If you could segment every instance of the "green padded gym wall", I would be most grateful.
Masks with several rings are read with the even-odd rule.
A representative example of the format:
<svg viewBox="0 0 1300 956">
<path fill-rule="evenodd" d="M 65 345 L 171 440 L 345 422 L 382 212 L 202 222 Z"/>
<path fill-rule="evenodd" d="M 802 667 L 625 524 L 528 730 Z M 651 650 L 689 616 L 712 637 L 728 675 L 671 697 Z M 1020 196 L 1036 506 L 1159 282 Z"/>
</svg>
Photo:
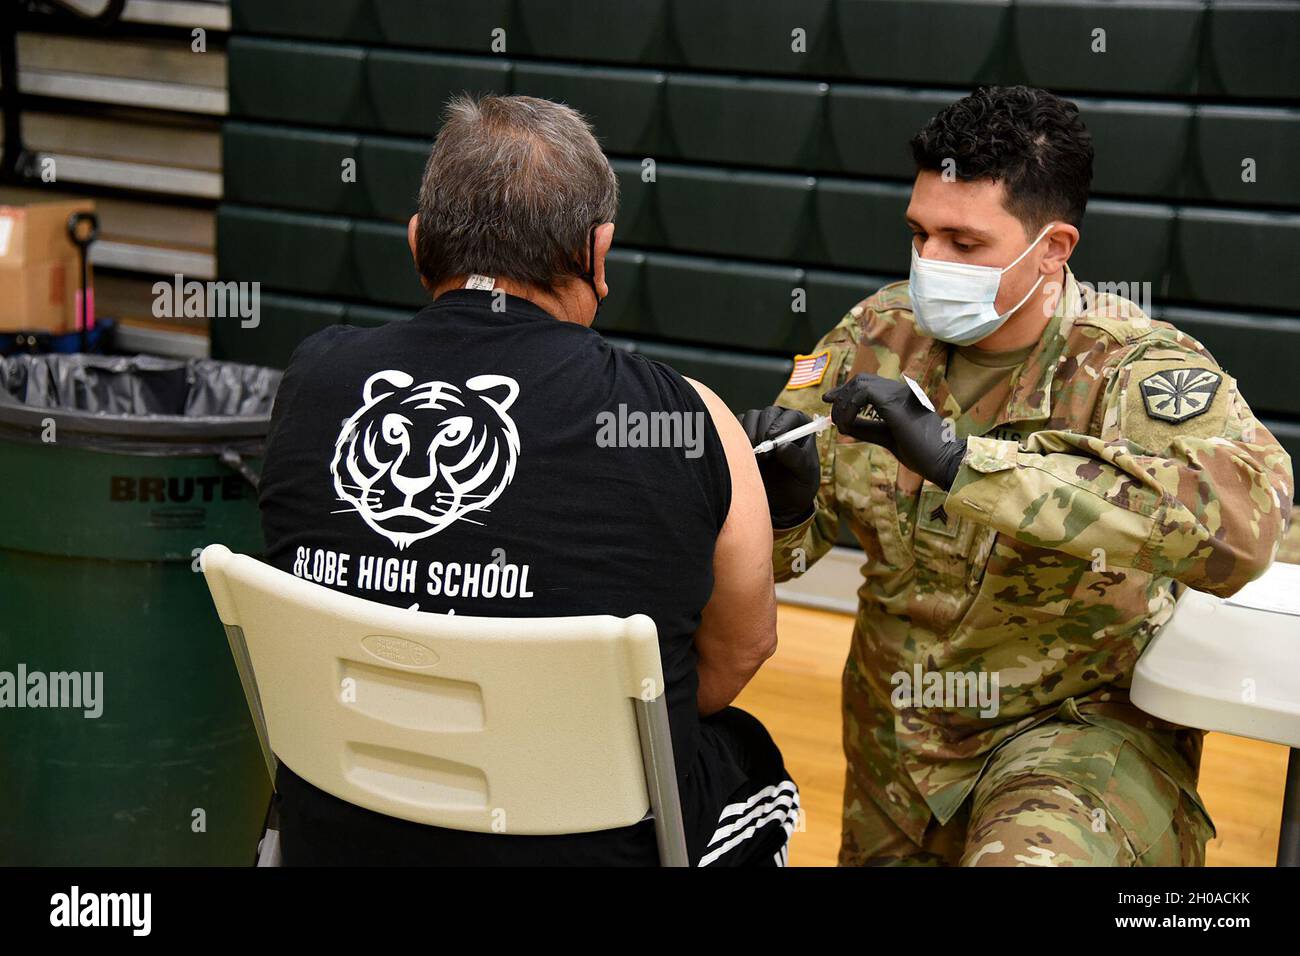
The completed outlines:
<svg viewBox="0 0 1300 956">
<path fill-rule="evenodd" d="M 1152 311 L 1203 341 L 1241 382 L 1246 396 L 1295 457 L 1300 458 L 1300 266 L 1300 2 L 992 0 L 471 0 L 233 0 L 229 61 L 230 117 L 223 128 L 224 200 L 217 219 L 220 278 L 262 282 L 262 325 L 213 320 L 213 356 L 282 365 L 299 339 L 332 322 L 366 325 L 405 319 L 426 301 L 406 251 L 405 230 L 441 107 L 457 91 L 524 93 L 568 102 L 590 116 L 619 176 L 622 194 L 607 302 L 597 328 L 710 384 L 736 409 L 768 403 L 783 383 L 793 351 L 807 351 L 855 302 L 908 269 L 908 234 L 902 222 L 912 174 L 906 140 L 938 109 L 982 83 L 1029 83 L 1076 100 L 1097 140 L 1096 178 L 1074 271 L 1087 282 L 1150 283 Z M 356 182 L 344 182 L 344 161 L 355 160 Z M 806 311 L 793 310 L 796 289 L 805 290 Z"/>
</svg>

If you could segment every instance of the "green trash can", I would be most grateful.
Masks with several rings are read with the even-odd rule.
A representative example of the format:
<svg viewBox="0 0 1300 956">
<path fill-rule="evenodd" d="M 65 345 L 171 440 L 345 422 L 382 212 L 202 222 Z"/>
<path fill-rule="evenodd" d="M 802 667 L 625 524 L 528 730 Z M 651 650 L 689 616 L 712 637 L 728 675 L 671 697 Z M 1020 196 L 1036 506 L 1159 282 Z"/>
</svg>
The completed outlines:
<svg viewBox="0 0 1300 956">
<path fill-rule="evenodd" d="M 203 546 L 217 542 L 251 555 L 264 550 L 254 487 L 280 372 L 271 369 L 206 360 L 59 355 L 0 358 L 0 471 L 5 489 L 0 527 L 0 865 L 252 865 L 269 803 L 270 784 L 235 668 L 196 559 Z"/>
</svg>

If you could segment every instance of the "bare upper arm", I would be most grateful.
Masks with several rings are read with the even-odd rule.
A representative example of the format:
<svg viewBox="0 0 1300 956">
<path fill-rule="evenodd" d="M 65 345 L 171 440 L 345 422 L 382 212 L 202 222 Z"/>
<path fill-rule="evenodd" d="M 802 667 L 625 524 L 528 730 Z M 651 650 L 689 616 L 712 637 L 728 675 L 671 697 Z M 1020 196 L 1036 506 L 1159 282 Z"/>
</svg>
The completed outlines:
<svg viewBox="0 0 1300 956">
<path fill-rule="evenodd" d="M 700 395 L 712 417 L 726 455 L 732 486 L 731 505 L 716 543 L 713 567 L 715 580 L 713 595 L 705 609 L 706 639 L 727 641 L 734 651 L 747 651 L 764 658 L 770 655 L 775 641 L 775 603 L 771 554 L 773 539 L 767 499 L 752 448 L 738 420 L 716 394 L 700 383 L 687 379 Z"/>
</svg>

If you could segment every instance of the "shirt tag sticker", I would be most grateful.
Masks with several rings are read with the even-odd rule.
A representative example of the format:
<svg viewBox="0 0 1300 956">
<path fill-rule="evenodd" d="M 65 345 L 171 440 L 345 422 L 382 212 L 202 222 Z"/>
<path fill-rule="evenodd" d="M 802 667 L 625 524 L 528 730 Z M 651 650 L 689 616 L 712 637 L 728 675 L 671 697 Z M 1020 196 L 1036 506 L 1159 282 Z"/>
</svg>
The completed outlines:
<svg viewBox="0 0 1300 956">
<path fill-rule="evenodd" d="M 487 276 L 476 274 L 469 276 L 463 288 L 470 289 L 488 291 L 492 290 L 495 286 L 495 281 L 494 277 Z"/>
<path fill-rule="evenodd" d="M 810 355 L 796 355 L 790 377 L 786 384 L 785 389 L 796 389 L 810 387 L 820 384 L 823 380 L 829 365 L 831 349 L 826 349 Z"/>
</svg>

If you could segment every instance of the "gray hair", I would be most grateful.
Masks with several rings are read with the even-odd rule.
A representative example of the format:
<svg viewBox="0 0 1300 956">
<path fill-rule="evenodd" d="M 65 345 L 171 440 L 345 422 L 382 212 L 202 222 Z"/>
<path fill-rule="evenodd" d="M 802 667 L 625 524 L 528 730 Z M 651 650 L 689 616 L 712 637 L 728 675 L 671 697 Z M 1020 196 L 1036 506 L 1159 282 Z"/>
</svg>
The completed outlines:
<svg viewBox="0 0 1300 956">
<path fill-rule="evenodd" d="M 450 100 L 424 172 L 419 198 L 416 258 L 419 271 L 432 286 L 459 275 L 480 274 L 511 279 L 548 291 L 563 277 L 586 272 L 590 229 L 615 218 L 619 185 L 584 116 L 568 106 L 533 97 L 487 95 L 477 99 L 463 95 Z"/>
</svg>

